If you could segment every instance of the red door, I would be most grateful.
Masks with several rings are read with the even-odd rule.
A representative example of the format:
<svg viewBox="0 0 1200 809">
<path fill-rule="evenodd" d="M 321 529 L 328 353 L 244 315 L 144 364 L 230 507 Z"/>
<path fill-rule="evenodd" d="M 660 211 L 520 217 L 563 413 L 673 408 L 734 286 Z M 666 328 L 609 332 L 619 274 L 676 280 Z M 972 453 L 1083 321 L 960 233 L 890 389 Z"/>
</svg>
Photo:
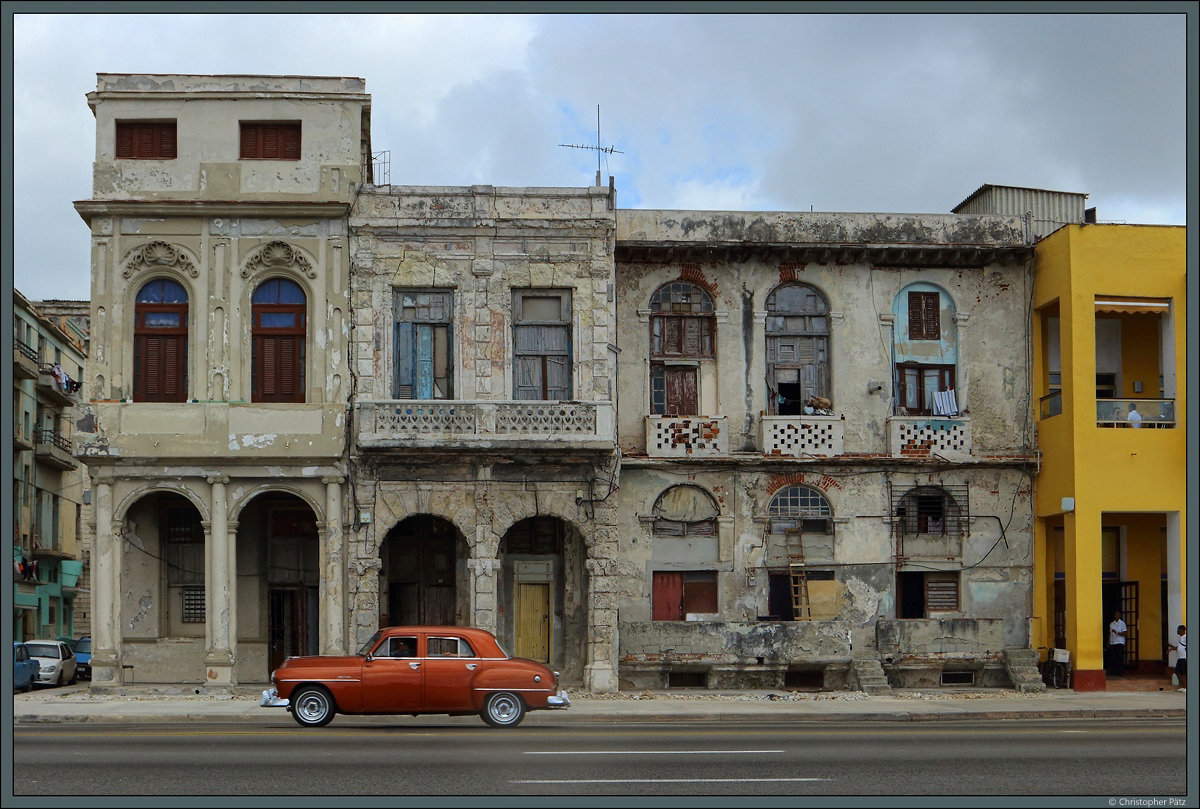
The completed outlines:
<svg viewBox="0 0 1200 809">
<path fill-rule="evenodd" d="M 361 678 L 363 711 L 369 713 L 403 713 L 423 710 L 423 681 L 424 675 L 423 638 L 416 657 L 390 657 L 399 644 L 390 643 L 398 639 L 384 639 L 363 664 Z M 418 641 L 414 638 L 414 647 Z"/>
</svg>

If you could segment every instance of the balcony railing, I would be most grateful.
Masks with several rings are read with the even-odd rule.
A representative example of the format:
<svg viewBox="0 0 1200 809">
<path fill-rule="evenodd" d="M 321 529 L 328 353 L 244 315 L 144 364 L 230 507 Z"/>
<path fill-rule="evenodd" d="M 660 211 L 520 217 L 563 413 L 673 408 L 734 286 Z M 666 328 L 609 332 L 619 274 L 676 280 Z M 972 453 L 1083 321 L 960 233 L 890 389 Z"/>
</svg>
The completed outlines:
<svg viewBox="0 0 1200 809">
<path fill-rule="evenodd" d="M 901 416 L 888 417 L 890 456 L 900 458 L 925 459 L 966 460 L 971 454 L 972 444 L 971 420 L 965 416 L 956 418 L 921 416 L 917 417 Z"/>
<path fill-rule="evenodd" d="M 52 365 L 44 363 L 40 366 L 36 385 L 39 391 L 51 401 L 63 406 L 70 406 L 79 403 L 78 394 L 64 390 L 55 376 Z"/>
<path fill-rule="evenodd" d="M 613 441 L 611 402 L 485 401 L 443 400 L 385 400 L 358 402 L 359 443 L 362 447 L 379 449 L 412 447 L 473 448 L 527 445 L 531 448 L 553 446 L 610 449 Z"/>
<path fill-rule="evenodd" d="M 728 421 L 727 416 L 646 416 L 646 455 L 653 457 L 691 458 L 720 456 L 727 455 L 729 450 Z"/>
<path fill-rule="evenodd" d="M 1039 417 L 1043 420 L 1062 413 L 1062 390 L 1056 390 L 1045 396 L 1041 397 L 1039 401 L 1040 407 Z"/>
<path fill-rule="evenodd" d="M 61 470 L 71 470 L 76 468 L 78 464 L 72 455 L 71 442 L 57 431 L 42 428 L 34 431 L 34 444 L 35 458 Z"/>
<path fill-rule="evenodd" d="M 37 351 L 19 339 L 14 339 L 14 378 L 34 379 L 38 374 L 39 363 Z"/>
<path fill-rule="evenodd" d="M 1172 428 L 1176 427 L 1175 404 L 1174 399 L 1097 399 L 1096 404 L 1097 427 L 1116 428 L 1146 427 L 1163 428 Z"/>
<path fill-rule="evenodd" d="M 832 457 L 842 455 L 844 451 L 844 436 L 845 422 L 844 417 L 828 416 L 771 416 L 763 415 L 761 419 L 761 447 L 764 455 L 796 458 L 811 457 Z"/>
</svg>

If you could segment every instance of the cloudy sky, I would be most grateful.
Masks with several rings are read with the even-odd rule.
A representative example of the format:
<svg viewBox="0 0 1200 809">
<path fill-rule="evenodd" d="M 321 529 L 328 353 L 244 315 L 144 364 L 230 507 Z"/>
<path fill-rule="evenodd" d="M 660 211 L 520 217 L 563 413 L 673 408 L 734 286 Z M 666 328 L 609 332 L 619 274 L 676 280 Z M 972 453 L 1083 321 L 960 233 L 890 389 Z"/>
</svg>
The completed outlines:
<svg viewBox="0 0 1200 809">
<path fill-rule="evenodd" d="M 1087 193 L 1102 222 L 1185 224 L 1186 47 L 1184 15 L 825 15 L 380 16 L 64 15 L 14 16 L 14 243 L 16 287 L 31 298 L 88 298 L 88 232 L 70 203 L 89 197 L 95 122 L 85 101 L 98 72 L 362 76 L 372 97 L 372 146 L 390 152 L 393 184 L 587 186 L 594 182 L 596 154 L 558 144 L 595 144 L 597 104 L 601 109 L 601 144 L 621 151 L 604 158 L 603 175 L 614 175 L 620 208 L 947 212 L 985 182 Z"/>
</svg>

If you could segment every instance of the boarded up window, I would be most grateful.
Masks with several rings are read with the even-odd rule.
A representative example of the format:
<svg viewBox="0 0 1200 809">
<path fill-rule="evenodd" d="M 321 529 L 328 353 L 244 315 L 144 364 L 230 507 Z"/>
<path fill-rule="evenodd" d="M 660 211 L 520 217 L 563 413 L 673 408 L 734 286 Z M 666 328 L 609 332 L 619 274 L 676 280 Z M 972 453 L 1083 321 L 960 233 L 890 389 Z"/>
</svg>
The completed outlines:
<svg viewBox="0 0 1200 809">
<path fill-rule="evenodd" d="M 282 123 L 278 122 L 264 123 L 240 122 L 240 159 L 300 160 L 301 134 L 301 124 L 296 122 Z"/>
<path fill-rule="evenodd" d="M 805 284 L 784 284 L 772 292 L 767 301 L 766 331 L 768 404 L 771 413 L 777 415 L 800 415 L 812 397 L 830 399 L 829 336 L 828 307 L 820 293 Z"/>
<path fill-rule="evenodd" d="M 166 279 L 158 279 L 146 283 L 139 291 L 135 304 L 134 355 L 133 359 L 134 383 L 133 397 L 135 402 L 184 402 L 187 397 L 187 367 L 188 298 L 185 290 L 179 283 Z"/>
<path fill-rule="evenodd" d="M 116 124 L 116 141 L 115 156 L 119 159 L 175 159 L 177 155 L 176 121 L 153 122 L 123 121 Z"/>
<path fill-rule="evenodd" d="M 697 486 L 682 485 L 669 488 L 656 501 L 653 511 L 654 518 L 653 533 L 658 536 L 690 537 L 695 536 L 715 536 L 717 532 L 717 518 L 719 511 L 711 496 Z"/>
<path fill-rule="evenodd" d="M 688 614 L 713 614 L 718 612 L 718 591 L 716 571 L 657 571 L 653 573 L 652 620 L 680 621 L 686 620 Z"/>
<path fill-rule="evenodd" d="M 571 296 L 569 291 L 539 290 L 514 291 L 514 398 L 521 400 L 562 401 L 571 399 Z"/>
<path fill-rule="evenodd" d="M 395 374 L 394 395 L 396 399 L 453 399 L 452 382 L 451 339 L 452 293 L 448 291 L 425 291 L 405 290 L 396 292 L 394 300 L 394 362 Z"/>
<path fill-rule="evenodd" d="M 935 292 L 917 291 L 909 291 L 908 296 L 908 335 L 910 340 L 941 340 L 941 333 L 939 294 Z"/>
<path fill-rule="evenodd" d="M 256 289 L 252 298 L 252 402 L 305 402 L 306 368 L 306 297 L 297 283 L 285 279 L 273 279 L 263 283 Z"/>
</svg>

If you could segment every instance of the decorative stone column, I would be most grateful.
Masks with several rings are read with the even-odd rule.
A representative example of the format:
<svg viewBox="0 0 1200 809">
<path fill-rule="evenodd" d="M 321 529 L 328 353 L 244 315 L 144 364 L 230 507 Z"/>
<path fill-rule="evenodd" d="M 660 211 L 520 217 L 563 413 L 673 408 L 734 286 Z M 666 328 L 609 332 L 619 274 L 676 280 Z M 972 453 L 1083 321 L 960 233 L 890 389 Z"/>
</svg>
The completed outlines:
<svg viewBox="0 0 1200 809">
<path fill-rule="evenodd" d="M 206 478 L 211 487 L 211 509 L 209 525 L 206 530 L 206 629 L 205 686 L 226 687 L 236 684 L 234 645 L 236 633 L 236 610 L 234 541 L 230 540 L 226 495 L 227 476 L 216 476 Z"/>
<path fill-rule="evenodd" d="M 320 653 L 327 655 L 341 655 L 346 653 L 345 605 L 345 540 L 343 530 L 342 505 L 342 475 L 325 476 L 321 480 L 326 486 L 325 528 L 320 550 L 321 572 L 319 587 L 320 619 L 319 642 Z"/>
<path fill-rule="evenodd" d="M 588 575 L 588 621 L 587 660 L 584 673 L 584 685 L 586 690 L 595 693 L 616 693 L 619 689 L 616 667 L 616 651 L 618 647 L 617 626 L 617 611 L 615 601 L 615 585 L 611 580 L 610 569 L 614 564 L 613 560 L 589 558 L 585 562 Z"/>
<path fill-rule="evenodd" d="M 470 605 L 471 625 L 496 634 L 498 630 L 498 613 L 497 609 L 498 589 L 498 572 L 500 568 L 500 561 L 495 558 L 472 558 L 467 560 L 467 567 L 471 574 Z"/>
<path fill-rule="evenodd" d="M 112 519 L 112 485 L 108 480 L 93 478 L 94 512 L 95 524 L 92 556 L 93 628 L 92 687 L 121 683 L 121 653 L 120 596 L 119 581 L 122 549 L 121 522 Z"/>
</svg>

